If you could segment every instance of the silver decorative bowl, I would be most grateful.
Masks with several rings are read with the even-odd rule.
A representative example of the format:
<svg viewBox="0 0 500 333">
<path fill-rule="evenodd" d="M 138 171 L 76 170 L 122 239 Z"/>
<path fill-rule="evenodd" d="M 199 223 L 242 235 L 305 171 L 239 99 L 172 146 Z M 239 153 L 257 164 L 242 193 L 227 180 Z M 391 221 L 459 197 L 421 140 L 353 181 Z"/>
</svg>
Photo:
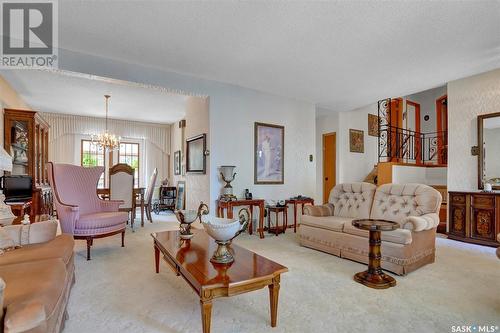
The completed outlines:
<svg viewBox="0 0 500 333">
<path fill-rule="evenodd" d="M 209 235 L 214 239 L 218 246 L 210 261 L 214 263 L 224 264 L 228 264 L 234 261 L 234 259 L 229 246 L 234 238 L 236 237 L 245 230 L 248 224 L 250 214 L 248 208 L 242 208 L 238 214 L 238 219 L 230 219 L 206 216 L 201 219 L 202 224 Z"/>
</svg>

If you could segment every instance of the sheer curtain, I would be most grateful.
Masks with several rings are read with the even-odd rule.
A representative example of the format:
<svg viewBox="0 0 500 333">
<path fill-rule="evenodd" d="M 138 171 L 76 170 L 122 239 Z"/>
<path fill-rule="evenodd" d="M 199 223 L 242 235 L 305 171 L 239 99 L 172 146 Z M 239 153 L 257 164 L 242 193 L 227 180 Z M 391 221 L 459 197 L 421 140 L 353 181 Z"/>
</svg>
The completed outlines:
<svg viewBox="0 0 500 333">
<path fill-rule="evenodd" d="M 170 153 L 170 125 L 166 124 L 155 124 L 133 121 L 109 119 L 108 124 L 109 131 L 124 138 L 132 139 L 140 142 L 142 152 L 140 164 L 140 186 L 147 186 L 149 178 L 155 168 L 158 168 L 158 181 L 162 180 L 168 176 L 168 164 Z M 41 113 L 41 116 L 51 125 L 49 133 L 49 160 L 58 163 L 80 164 L 81 138 L 90 138 L 90 135 L 100 133 L 105 130 L 105 120 L 101 118 L 52 113 Z"/>
</svg>

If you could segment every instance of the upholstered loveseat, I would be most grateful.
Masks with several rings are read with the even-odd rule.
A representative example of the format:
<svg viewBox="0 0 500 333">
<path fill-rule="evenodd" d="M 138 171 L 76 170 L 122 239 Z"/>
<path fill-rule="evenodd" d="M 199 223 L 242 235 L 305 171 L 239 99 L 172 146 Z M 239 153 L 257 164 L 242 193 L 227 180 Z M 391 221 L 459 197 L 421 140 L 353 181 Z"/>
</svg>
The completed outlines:
<svg viewBox="0 0 500 333">
<path fill-rule="evenodd" d="M 328 204 L 320 206 L 306 206 L 302 218 L 298 233 L 299 241 L 301 245 L 333 254 L 337 256 L 365 263 L 368 263 L 368 231 L 358 229 L 352 225 L 352 220 L 359 218 L 384 219 L 399 223 L 400 228 L 381 234 L 382 268 L 403 275 L 435 260 L 435 244 L 436 228 L 439 223 L 439 211 L 442 198 L 438 191 L 426 185 L 418 184 L 386 184 L 379 187 L 368 183 L 346 183 L 335 186 L 330 195 Z"/>
<path fill-rule="evenodd" d="M 74 260 L 73 253 L 74 241 L 71 235 L 63 234 L 56 237 L 57 221 L 45 221 L 25 226 L 19 225 L 6 226 L 2 228 L 2 241 L 12 241 L 13 245 L 22 247 L 0 254 L 0 332 L 58 333 L 62 330 L 67 315 L 66 308 L 71 288 L 74 282 Z"/>
</svg>

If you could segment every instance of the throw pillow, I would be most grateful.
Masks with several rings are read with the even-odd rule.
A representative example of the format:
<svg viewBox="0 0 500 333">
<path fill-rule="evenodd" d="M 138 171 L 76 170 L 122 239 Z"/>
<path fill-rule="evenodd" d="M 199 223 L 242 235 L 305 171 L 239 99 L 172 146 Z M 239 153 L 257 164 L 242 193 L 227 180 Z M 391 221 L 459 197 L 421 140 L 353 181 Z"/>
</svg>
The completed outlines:
<svg viewBox="0 0 500 333">
<path fill-rule="evenodd" d="M 1 227 L 0 228 L 0 253 L 3 253 L 4 249 L 5 250 L 11 249 L 15 247 L 15 243 L 13 239 L 11 239 L 8 233 Z"/>
</svg>

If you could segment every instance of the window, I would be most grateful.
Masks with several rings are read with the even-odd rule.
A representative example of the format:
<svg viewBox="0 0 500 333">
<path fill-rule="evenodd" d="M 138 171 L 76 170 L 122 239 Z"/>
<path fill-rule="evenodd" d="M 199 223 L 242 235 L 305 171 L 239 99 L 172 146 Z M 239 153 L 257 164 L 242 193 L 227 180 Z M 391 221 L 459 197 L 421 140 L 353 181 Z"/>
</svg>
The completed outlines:
<svg viewBox="0 0 500 333">
<path fill-rule="evenodd" d="M 105 158 L 104 151 L 99 149 L 88 140 L 83 139 L 81 142 L 81 165 L 84 167 L 105 166 Z M 105 178 L 103 173 L 100 178 L 98 184 L 98 188 L 104 188 L 105 184 Z"/>
<path fill-rule="evenodd" d="M 119 163 L 124 163 L 130 165 L 134 170 L 134 186 L 139 188 L 139 167 L 140 163 L 139 156 L 139 143 L 130 143 L 122 142 L 120 144 L 120 148 L 118 152 L 118 159 Z"/>
</svg>

